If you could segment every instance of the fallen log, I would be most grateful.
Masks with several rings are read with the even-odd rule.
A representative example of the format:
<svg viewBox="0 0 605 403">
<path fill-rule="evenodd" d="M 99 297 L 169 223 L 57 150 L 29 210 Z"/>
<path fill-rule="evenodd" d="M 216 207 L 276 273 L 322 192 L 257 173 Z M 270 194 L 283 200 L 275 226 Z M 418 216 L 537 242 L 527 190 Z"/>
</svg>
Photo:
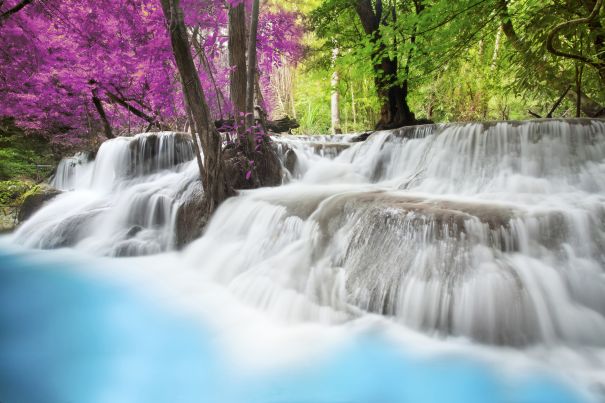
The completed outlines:
<svg viewBox="0 0 605 403">
<path fill-rule="evenodd" d="M 293 119 L 288 116 L 283 117 L 283 118 L 275 120 L 267 120 L 255 119 L 255 124 L 262 124 L 268 132 L 277 133 L 289 133 L 293 129 L 300 127 L 300 126 L 296 119 Z M 234 119 L 222 119 L 214 121 L 219 132 L 228 132 L 233 131 L 236 126 Z"/>
</svg>

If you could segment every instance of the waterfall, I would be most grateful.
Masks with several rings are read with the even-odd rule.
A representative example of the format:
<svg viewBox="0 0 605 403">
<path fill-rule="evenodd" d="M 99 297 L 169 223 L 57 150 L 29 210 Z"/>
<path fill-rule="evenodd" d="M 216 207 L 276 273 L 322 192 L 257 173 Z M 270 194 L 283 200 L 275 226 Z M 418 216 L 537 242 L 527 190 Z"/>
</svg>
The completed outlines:
<svg viewBox="0 0 605 403">
<path fill-rule="evenodd" d="M 577 119 L 431 125 L 376 132 L 363 142 L 354 142 L 354 136 L 293 137 L 275 136 L 275 145 L 289 174 L 287 183 L 279 187 L 242 192 L 219 207 L 203 235 L 178 256 L 182 265 L 195 268 L 205 280 L 225 287 L 239 300 L 288 323 L 313 322 L 339 324 L 377 313 L 400 326 L 440 339 L 460 338 L 487 346 L 564 348 L 579 354 L 585 347 L 605 358 L 605 121 Z M 109 140 L 101 147 L 94 162 L 75 164 L 78 169 L 62 168 L 54 181 L 74 190 L 61 195 L 22 225 L 12 240 L 36 248 L 72 247 L 99 255 L 128 256 L 158 253 L 174 248 L 175 215 L 179 205 L 196 192 L 189 191 L 197 176 L 190 139 L 182 134 L 164 133 Z"/>
<path fill-rule="evenodd" d="M 282 309 L 282 294 L 271 291 L 271 286 L 290 290 L 297 297 L 313 302 L 298 316 L 319 320 L 326 309 L 338 311 L 341 319 L 367 311 L 387 315 L 404 324 L 430 333 L 464 336 L 488 343 L 515 345 L 552 342 L 605 345 L 605 147 L 605 122 L 584 120 L 510 122 L 420 126 L 376 133 L 363 143 L 350 143 L 352 136 L 282 137 L 275 139 L 283 159 L 288 152 L 296 154 L 293 181 L 284 187 L 247 192 L 221 206 L 203 238 L 186 252 L 209 272 L 226 282 L 254 304 Z M 62 195 L 19 229 L 14 238 L 31 247 L 50 248 L 71 246 L 104 255 L 125 256 L 157 253 L 174 247 L 174 217 L 180 198 L 196 176 L 190 137 L 175 132 L 114 139 L 103 144 L 94 162 L 87 166 L 82 156 L 62 162 L 55 181 L 68 188 L 77 184 L 75 191 Z"/>
<path fill-rule="evenodd" d="M 579 120 L 514 123 L 435 125 L 375 133 L 365 143 L 353 145 L 333 159 L 318 157 L 316 143 L 292 144 L 297 140 L 281 140 L 297 153 L 300 180 L 279 188 L 258 190 L 228 201 L 217 213 L 203 237 L 187 251 L 191 260 L 213 264 L 200 266 L 217 280 L 226 283 L 251 304 L 292 317 L 280 289 L 291 290 L 291 307 L 300 318 L 322 320 L 326 310 L 338 310 L 339 320 L 369 312 L 392 316 L 397 322 L 433 334 L 463 336 L 489 344 L 524 345 L 539 343 L 558 343 L 605 346 L 605 152 L 605 122 Z M 301 305 L 297 302 L 302 295 L 313 304 Z"/>
<path fill-rule="evenodd" d="M 193 158 L 192 139 L 186 134 L 167 132 L 142 134 L 132 137 L 121 137 L 107 141 L 101 146 L 94 161 L 87 162 L 82 153 L 62 161 L 51 184 L 59 188 L 73 191 L 62 194 L 19 228 L 15 235 L 16 241 L 30 247 L 47 249 L 73 247 L 101 255 L 116 256 L 135 256 L 162 252 L 174 246 L 175 220 L 180 198 L 197 179 L 197 166 L 191 162 Z"/>
<path fill-rule="evenodd" d="M 72 157 L 63 158 L 60 162 L 55 172 L 50 181 L 50 185 L 60 190 L 72 190 L 86 185 L 82 182 L 87 180 L 91 157 L 90 153 L 84 152 L 78 152 Z"/>
</svg>

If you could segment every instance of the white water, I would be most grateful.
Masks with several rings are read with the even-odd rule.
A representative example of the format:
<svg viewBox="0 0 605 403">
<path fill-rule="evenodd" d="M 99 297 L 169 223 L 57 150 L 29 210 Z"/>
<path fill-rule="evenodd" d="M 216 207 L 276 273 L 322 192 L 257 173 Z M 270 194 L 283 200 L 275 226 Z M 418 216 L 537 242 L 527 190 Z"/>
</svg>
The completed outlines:
<svg viewBox="0 0 605 403">
<path fill-rule="evenodd" d="M 78 152 L 73 157 L 63 158 L 60 162 L 55 172 L 50 181 L 50 185 L 57 189 L 65 191 L 73 190 L 77 188 L 81 188 L 87 185 L 89 180 L 89 171 L 93 164 L 90 164 L 92 157 L 89 153 L 83 152 Z"/>
<path fill-rule="evenodd" d="M 196 179 L 197 169 L 190 163 L 193 156 L 191 138 L 183 134 L 166 132 L 137 135 L 131 138 L 124 137 L 105 142 L 100 148 L 95 161 L 84 163 L 80 157 L 70 158 L 62 161 L 51 184 L 63 190 L 75 189 L 59 196 L 18 229 L 15 235 L 17 242 L 29 247 L 48 249 L 64 247 L 73 247 L 99 255 L 120 256 L 132 256 L 163 252 L 169 249 L 174 245 L 174 223 L 177 205 L 181 197 Z"/>
<path fill-rule="evenodd" d="M 605 386 L 605 127 L 602 121 L 542 121 L 538 122 L 431 126 L 376 133 L 365 142 L 342 147 L 347 138 L 320 139 L 340 146 L 320 145 L 286 137 L 278 140 L 283 155 L 288 145 L 297 155 L 292 182 L 279 188 L 248 191 L 223 203 L 203 236 L 180 254 L 146 259 L 140 269 L 155 267 L 160 279 L 177 278 L 192 269 L 196 282 L 218 285 L 239 301 L 282 323 L 335 325 L 362 320 L 372 313 L 383 314 L 391 325 L 407 336 L 410 328 L 442 342 L 514 368 L 521 362 L 552 368 L 556 373 L 595 393 Z M 173 247 L 174 212 L 196 174 L 195 162 L 180 165 L 187 158 L 164 158 L 166 148 L 160 147 L 155 159 L 139 151 L 131 153 L 131 143 L 144 144 L 144 135 L 134 140 L 116 139 L 104 144 L 90 170 L 90 179 L 73 181 L 86 184 L 50 203 L 16 231 L 13 240 L 31 247 L 48 248 L 67 246 L 101 255 L 140 255 L 165 251 Z M 237 325 L 228 332 L 240 344 Z M 192 281 L 179 287 L 196 289 Z M 225 321 L 238 320 L 226 313 Z M 175 135 L 165 134 L 161 138 L 174 139 Z"/>
</svg>

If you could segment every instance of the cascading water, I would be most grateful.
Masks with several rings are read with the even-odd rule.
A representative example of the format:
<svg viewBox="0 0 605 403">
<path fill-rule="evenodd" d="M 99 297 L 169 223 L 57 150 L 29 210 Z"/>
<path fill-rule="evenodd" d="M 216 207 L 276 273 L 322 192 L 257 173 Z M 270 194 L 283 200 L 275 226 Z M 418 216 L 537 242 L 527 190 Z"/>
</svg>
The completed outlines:
<svg viewBox="0 0 605 403">
<path fill-rule="evenodd" d="M 94 161 L 84 162 L 81 155 L 63 160 L 51 184 L 63 190 L 74 190 L 62 194 L 19 228 L 15 235 L 16 241 L 30 247 L 48 249 L 64 247 L 74 247 L 101 255 L 118 256 L 135 256 L 166 251 L 174 245 L 174 225 L 176 210 L 179 200 L 196 178 L 197 168 L 191 162 L 193 155 L 191 138 L 186 134 L 164 132 L 137 135 L 131 138 L 121 137 L 105 142 L 100 148 Z"/>
<path fill-rule="evenodd" d="M 84 152 L 80 152 L 72 157 L 64 158 L 61 160 L 55 172 L 50 181 L 50 185 L 59 190 L 73 190 L 87 185 L 87 180 L 89 180 L 89 173 L 87 172 L 91 166 L 90 161 L 92 160 L 90 153 Z"/>
<path fill-rule="evenodd" d="M 373 133 L 364 143 L 351 143 L 352 136 L 314 138 L 276 137 L 276 145 L 292 180 L 281 187 L 246 191 L 226 201 L 215 214 L 204 235 L 180 254 L 167 257 L 170 266 L 191 268 L 201 282 L 219 285 L 247 306 L 252 306 L 278 321 L 289 323 L 347 324 L 378 313 L 398 328 L 411 329 L 451 344 L 474 342 L 475 348 L 505 359 L 511 351 L 523 351 L 532 362 L 560 368 L 562 373 L 602 397 L 605 380 L 605 122 L 596 120 L 544 121 L 433 125 Z M 173 133 L 107 141 L 86 171 L 90 173 L 87 185 L 61 195 L 24 224 L 12 237 L 18 243 L 40 248 L 71 246 L 101 255 L 128 256 L 163 252 L 174 246 L 174 215 L 197 176 L 189 139 Z"/>
<path fill-rule="evenodd" d="M 390 316 L 397 322 L 429 334 L 466 337 L 483 343 L 512 346 L 565 346 L 572 349 L 595 348 L 591 353 L 602 370 L 605 344 L 605 279 L 604 275 L 605 219 L 605 122 L 580 120 L 429 126 L 376 133 L 364 143 L 349 147 L 332 160 L 318 157 L 313 144 L 306 146 L 289 139 L 282 142 L 296 153 L 299 180 L 283 187 L 252 192 L 225 202 L 203 236 L 185 254 L 190 264 L 199 265 L 207 276 L 226 285 L 245 302 L 271 312 L 283 319 L 340 322 L 372 312 Z"/>
<path fill-rule="evenodd" d="M 290 177 L 299 179 L 313 164 L 317 163 L 321 164 L 322 161 L 334 159 L 344 150 L 351 146 L 351 141 L 356 136 L 350 135 L 318 136 L 281 136 L 276 139 L 276 144 L 277 152 Z"/>
</svg>

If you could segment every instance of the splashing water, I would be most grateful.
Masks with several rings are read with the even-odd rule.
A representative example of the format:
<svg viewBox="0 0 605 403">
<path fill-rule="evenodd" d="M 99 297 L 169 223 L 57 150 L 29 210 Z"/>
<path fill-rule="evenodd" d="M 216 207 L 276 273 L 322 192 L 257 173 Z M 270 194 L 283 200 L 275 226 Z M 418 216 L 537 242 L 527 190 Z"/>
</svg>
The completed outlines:
<svg viewBox="0 0 605 403">
<path fill-rule="evenodd" d="M 330 348 L 331 332 L 351 332 L 356 344 L 340 364 L 328 365 L 325 374 L 311 381 L 304 370 L 294 370 L 292 377 L 279 383 L 286 391 L 269 399 L 261 385 L 255 391 L 262 401 L 449 401 L 415 396 L 390 391 L 396 380 L 386 375 L 391 371 L 412 380 L 416 370 L 435 379 L 455 378 L 458 371 L 481 383 L 470 388 L 476 393 L 483 387 L 488 394 L 469 395 L 466 401 L 481 401 L 491 394 L 490 401 L 576 401 L 557 392 L 549 399 L 537 391 L 534 400 L 513 387 L 506 393 L 480 376 L 482 369 L 439 366 L 438 375 L 420 363 L 376 358 L 394 355 L 382 341 L 366 343 L 358 323 L 381 322 L 379 333 L 389 333 L 405 350 L 421 348 L 439 355 L 449 351 L 493 365 L 510 375 L 524 368 L 539 369 L 572 384 L 588 398 L 602 396 L 605 377 L 605 122 L 594 120 L 545 121 L 423 126 L 375 133 L 362 143 L 351 143 L 352 136 L 309 138 L 276 137 L 275 141 L 291 182 L 280 187 L 243 192 L 221 205 L 203 235 L 183 252 L 129 260 L 127 272 L 148 288 L 166 289 L 177 276 L 185 277 L 180 290 L 202 295 L 209 284 L 234 298 L 233 308 L 202 314 L 206 325 L 220 328 L 228 349 L 246 350 L 232 359 L 255 369 L 272 358 L 271 346 L 262 347 L 269 332 L 257 329 L 273 322 L 276 335 L 305 328 Z M 174 247 L 175 213 L 197 177 L 189 137 L 165 132 L 150 141 L 148 136 L 106 141 L 94 161 L 63 178 L 63 183 L 85 183 L 55 199 L 20 227 L 11 241 L 36 248 L 72 247 L 95 255 L 136 256 L 164 252 Z M 360 368 L 375 360 L 384 371 L 382 384 L 363 378 L 346 394 L 336 386 L 344 379 L 358 379 L 345 368 Z M 187 311 L 202 303 L 217 308 L 222 300 L 202 296 L 203 302 L 185 303 Z M 241 310 L 253 312 L 246 331 L 236 325 Z M 305 350 L 305 338 L 289 336 L 283 336 L 295 349 Z M 173 289 L 169 301 L 185 298 Z M 311 385 L 307 395 L 301 385 Z"/>
<path fill-rule="evenodd" d="M 140 134 L 131 138 L 119 138 L 103 143 L 94 161 L 88 163 L 76 162 L 71 158 L 62 161 L 52 183 L 62 189 L 75 189 L 57 197 L 53 202 L 20 227 L 15 236 L 18 243 L 35 248 L 51 249 L 65 247 L 73 247 L 100 255 L 119 256 L 132 256 L 163 252 L 174 246 L 174 225 L 177 205 L 181 197 L 196 180 L 197 171 L 191 161 L 193 157 L 192 140 L 188 135 L 168 132 Z"/>
</svg>

